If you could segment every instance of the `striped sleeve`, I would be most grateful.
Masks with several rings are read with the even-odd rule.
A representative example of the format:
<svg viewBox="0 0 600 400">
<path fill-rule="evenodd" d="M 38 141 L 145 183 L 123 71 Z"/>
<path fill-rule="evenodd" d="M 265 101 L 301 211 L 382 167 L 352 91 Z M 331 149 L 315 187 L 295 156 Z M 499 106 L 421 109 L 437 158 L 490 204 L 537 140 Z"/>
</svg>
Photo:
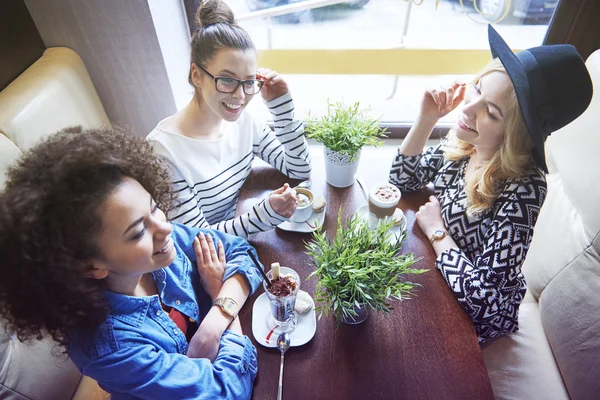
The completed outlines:
<svg viewBox="0 0 600 400">
<path fill-rule="evenodd" d="M 255 137 L 253 145 L 254 154 L 289 177 L 296 179 L 306 179 L 310 177 L 311 167 L 311 161 L 308 146 L 304 135 L 303 124 L 294 117 L 294 104 L 290 92 L 269 102 L 267 106 L 273 117 L 274 131 L 266 124 L 260 134 Z"/>
<path fill-rule="evenodd" d="M 197 195 L 184 179 L 178 171 L 176 167 L 169 163 L 171 168 L 172 184 L 174 192 L 177 194 L 176 206 L 174 211 L 169 216 L 170 220 L 176 222 L 192 227 L 214 229 L 250 240 L 257 234 L 271 229 L 287 220 L 286 218 L 281 216 L 274 211 L 267 198 L 253 206 L 252 210 L 235 218 L 219 222 L 211 225 L 204 216 L 202 209 L 197 200 Z"/>
</svg>

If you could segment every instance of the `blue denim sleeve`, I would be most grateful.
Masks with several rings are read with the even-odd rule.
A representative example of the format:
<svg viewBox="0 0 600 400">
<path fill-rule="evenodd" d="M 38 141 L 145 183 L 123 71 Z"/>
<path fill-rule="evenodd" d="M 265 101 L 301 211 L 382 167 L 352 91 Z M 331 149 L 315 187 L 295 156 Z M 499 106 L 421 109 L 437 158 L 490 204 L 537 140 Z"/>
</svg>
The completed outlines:
<svg viewBox="0 0 600 400">
<path fill-rule="evenodd" d="M 201 231 L 206 234 L 211 235 L 215 243 L 222 242 L 225 251 L 226 261 L 226 268 L 224 280 L 229 279 L 233 274 L 239 273 L 245 276 L 251 287 L 252 294 L 258 288 L 262 281 L 262 276 L 247 253 L 248 249 L 258 258 L 256 251 L 247 241 L 239 237 L 227 234 L 218 230 L 191 228 L 177 223 L 173 223 L 173 237 L 187 256 L 195 265 L 196 261 L 196 257 L 193 248 L 193 241 L 195 236 Z"/>
<path fill-rule="evenodd" d="M 116 399 L 133 397 L 141 399 L 215 399 L 220 398 L 244 400 L 250 398 L 254 381 L 258 368 L 255 348 L 247 337 L 226 330 L 221 339 L 217 359 L 211 364 L 209 360 L 204 358 L 189 358 L 182 354 L 174 354 L 159 350 L 151 344 L 123 347 L 102 357 L 90 360 L 80 368 L 82 373 L 98 381 L 99 385 Z"/>
</svg>

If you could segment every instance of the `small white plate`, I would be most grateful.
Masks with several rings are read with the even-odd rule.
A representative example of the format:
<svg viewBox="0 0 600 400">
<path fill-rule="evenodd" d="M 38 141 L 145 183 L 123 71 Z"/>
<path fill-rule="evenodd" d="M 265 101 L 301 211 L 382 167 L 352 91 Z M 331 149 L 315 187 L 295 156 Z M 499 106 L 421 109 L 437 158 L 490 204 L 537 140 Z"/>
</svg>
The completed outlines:
<svg viewBox="0 0 600 400">
<path fill-rule="evenodd" d="M 318 212 L 313 211 L 312 215 L 307 221 L 303 222 L 298 222 L 286 221 L 278 225 L 278 227 L 284 230 L 289 231 L 306 233 L 310 233 L 315 231 L 318 227 L 323 225 L 326 211 L 326 206 L 322 211 Z"/>
<path fill-rule="evenodd" d="M 390 240 L 394 245 L 397 242 L 403 231 L 405 231 L 407 227 L 406 219 L 403 213 L 402 214 L 403 220 L 400 225 L 393 225 L 389 232 L 391 233 Z M 356 211 L 356 215 L 363 219 L 369 224 L 369 218 L 370 214 L 371 214 L 369 210 L 368 205 L 364 205 Z M 401 212 L 402 212 L 400 209 L 397 209 Z"/>
<path fill-rule="evenodd" d="M 267 320 L 270 312 L 270 306 L 268 298 L 264 292 L 254 302 L 252 313 L 252 329 L 253 335 L 257 342 L 263 346 L 272 348 L 276 348 L 277 334 L 271 332 L 268 326 Z M 298 323 L 296 327 L 290 334 L 290 346 L 294 347 L 304 345 L 314 337 L 316 330 L 316 318 L 314 305 L 311 310 L 303 314 L 298 314 Z"/>
</svg>

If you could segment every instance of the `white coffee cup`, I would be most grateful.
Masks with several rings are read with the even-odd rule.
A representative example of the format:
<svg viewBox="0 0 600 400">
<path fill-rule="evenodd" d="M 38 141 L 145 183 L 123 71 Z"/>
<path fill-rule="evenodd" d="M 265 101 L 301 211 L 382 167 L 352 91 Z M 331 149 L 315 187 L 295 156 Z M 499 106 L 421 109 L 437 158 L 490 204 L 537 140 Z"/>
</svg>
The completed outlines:
<svg viewBox="0 0 600 400">
<path fill-rule="evenodd" d="M 369 211 L 379 219 L 389 217 L 393 215 L 396 208 L 401 197 L 401 192 L 397 187 L 389 183 L 382 183 L 374 186 L 369 193 Z"/>
<path fill-rule="evenodd" d="M 312 206 L 314 199 L 314 197 L 311 191 L 305 188 L 296 188 L 296 196 L 298 200 L 298 205 L 293 215 L 291 216 L 290 220 L 294 222 L 304 222 L 308 220 L 313 213 Z"/>
</svg>

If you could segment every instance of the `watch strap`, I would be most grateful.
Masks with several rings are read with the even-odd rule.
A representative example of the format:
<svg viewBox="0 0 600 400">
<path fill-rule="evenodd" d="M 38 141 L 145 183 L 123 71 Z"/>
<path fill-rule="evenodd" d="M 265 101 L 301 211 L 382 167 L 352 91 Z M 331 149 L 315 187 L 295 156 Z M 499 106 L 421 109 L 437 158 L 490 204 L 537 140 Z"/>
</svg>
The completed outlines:
<svg viewBox="0 0 600 400">
<path fill-rule="evenodd" d="M 214 300 L 213 305 L 221 306 L 221 308 L 224 304 L 225 299 L 224 297 L 220 297 Z"/>
</svg>

